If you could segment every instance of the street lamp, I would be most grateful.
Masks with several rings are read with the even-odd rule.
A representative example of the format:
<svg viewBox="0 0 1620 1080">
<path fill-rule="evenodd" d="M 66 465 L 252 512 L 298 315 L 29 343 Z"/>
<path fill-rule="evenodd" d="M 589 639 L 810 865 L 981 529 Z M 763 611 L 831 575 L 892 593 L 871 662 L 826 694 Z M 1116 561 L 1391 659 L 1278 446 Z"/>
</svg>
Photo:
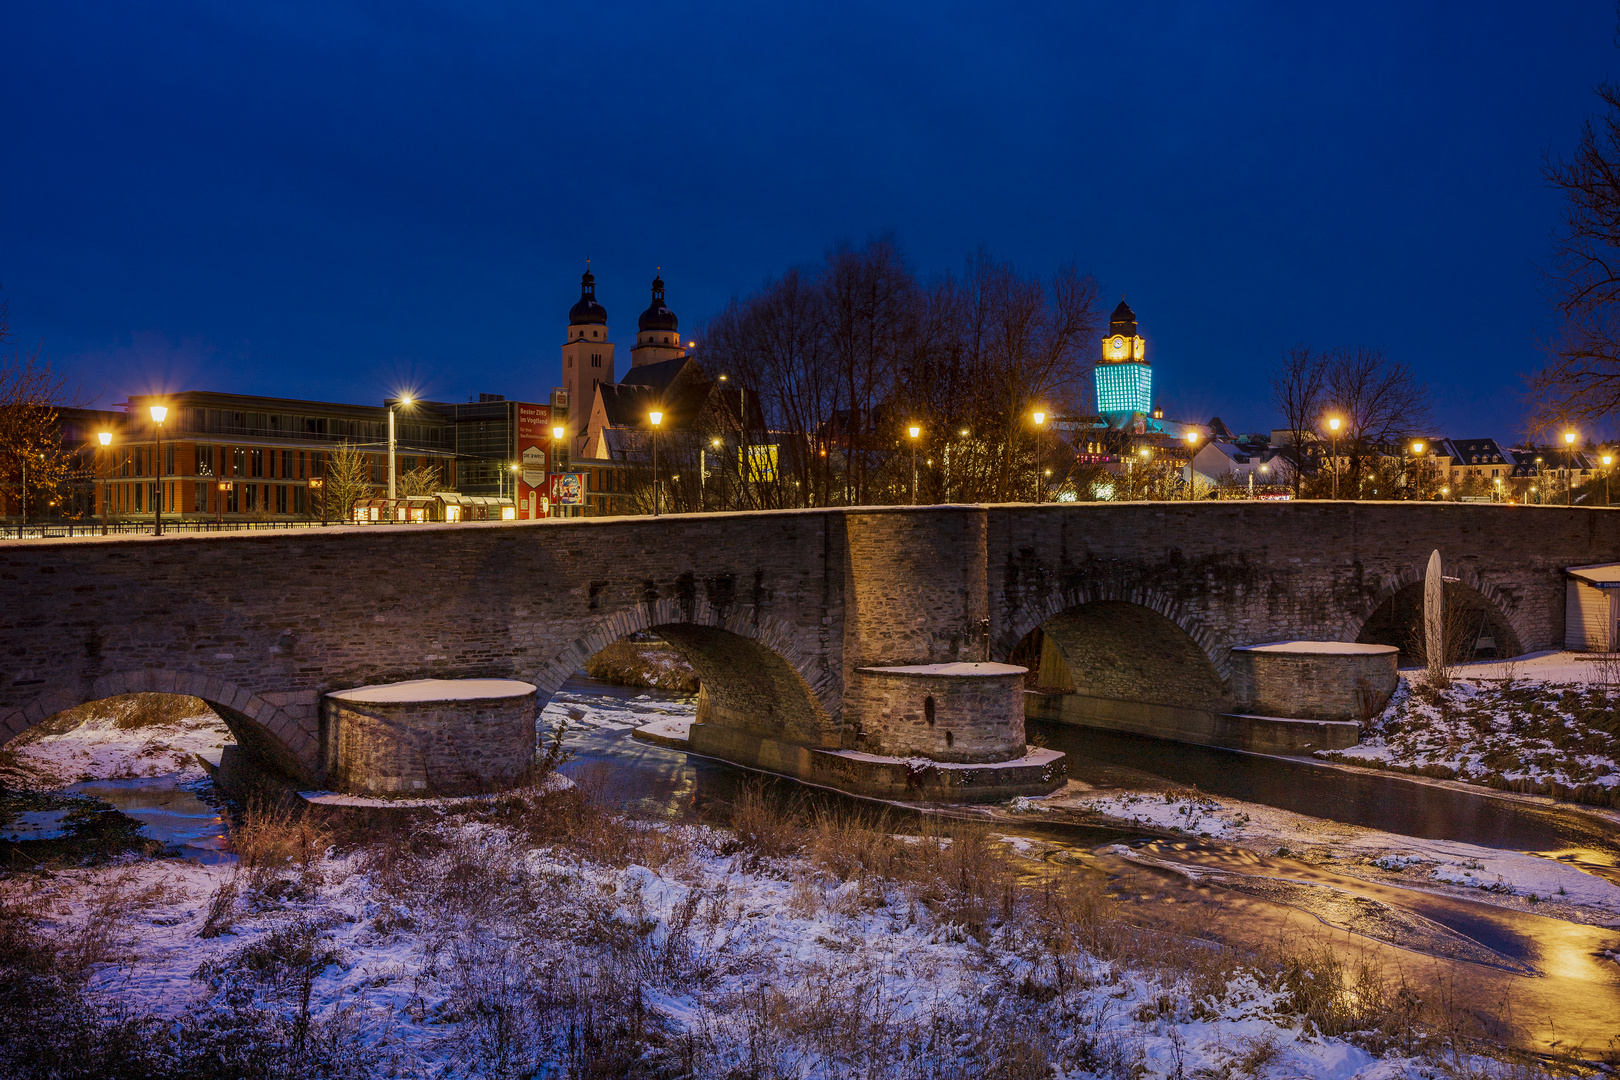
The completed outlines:
<svg viewBox="0 0 1620 1080">
<path fill-rule="evenodd" d="M 1143 447 L 1138 450 L 1137 455 L 1127 459 L 1128 469 L 1128 500 L 1134 500 L 1135 496 L 1134 487 L 1134 464 L 1137 456 L 1142 458 L 1145 470 L 1151 452 L 1147 447 Z"/>
<path fill-rule="evenodd" d="M 1573 462 L 1573 447 L 1577 437 L 1576 432 L 1567 430 L 1564 434 L 1564 439 L 1566 446 L 1566 461 L 1567 467 L 1566 490 L 1566 505 L 1572 505 L 1572 494 L 1574 477 Z"/>
<path fill-rule="evenodd" d="M 1189 500 L 1194 499 L 1194 476 L 1195 476 L 1193 459 L 1196 451 L 1196 447 L 1201 434 L 1195 429 L 1187 432 L 1185 436 L 1189 444 L 1189 453 L 1187 483 Z"/>
<path fill-rule="evenodd" d="M 148 409 L 155 428 L 154 474 L 157 478 L 155 496 L 153 500 L 154 518 L 154 536 L 162 536 L 162 520 L 161 516 L 164 491 L 162 452 L 161 451 L 161 428 L 167 414 L 168 408 L 162 405 L 152 405 Z"/>
<path fill-rule="evenodd" d="M 223 510 L 227 495 L 230 489 L 230 482 L 221 479 L 217 484 L 217 494 L 216 503 L 218 524 L 222 529 L 223 523 Z M 318 477 L 311 477 L 308 481 L 309 486 L 319 491 L 322 480 Z M 323 525 L 324 523 L 324 499 L 323 501 Z"/>
<path fill-rule="evenodd" d="M 1422 493 L 1423 466 L 1421 458 L 1425 449 L 1425 443 L 1421 440 L 1414 440 L 1409 446 L 1414 459 L 1414 479 L 1418 492 L 1418 498 L 1422 499 Z"/>
<path fill-rule="evenodd" d="M 1041 438 L 1041 434 L 1044 430 L 1046 415 L 1045 411 L 1035 411 L 1032 415 L 1032 419 L 1037 431 L 1037 481 L 1035 502 L 1039 504 L 1042 500 L 1042 489 L 1044 483 L 1040 475 L 1039 459 L 1044 448 Z"/>
<path fill-rule="evenodd" d="M 551 459 L 553 472 L 560 472 L 557 450 L 557 444 L 563 439 L 565 432 L 564 426 L 558 425 L 552 427 Z M 556 504 L 549 505 L 548 517 L 557 515 L 560 508 Z M 553 492 L 548 490 L 548 502 Z M 548 478 L 548 489 L 552 487 Z"/>
<path fill-rule="evenodd" d="M 653 497 L 653 515 L 658 517 L 660 510 L 658 465 L 657 446 L 657 433 L 663 417 L 663 413 L 657 410 L 648 412 L 648 417 L 652 430 Z"/>
<path fill-rule="evenodd" d="M 1497 501 L 1500 502 L 1502 498 L 1502 482 L 1500 477 L 1493 479 L 1493 483 L 1496 489 L 1495 493 Z"/>
<path fill-rule="evenodd" d="M 1337 438 L 1342 422 L 1341 418 L 1337 416 L 1330 416 L 1327 421 L 1330 432 L 1330 439 L 1332 462 L 1332 496 L 1334 500 L 1338 498 Z"/>
<path fill-rule="evenodd" d="M 103 527 L 102 534 L 107 536 L 110 508 L 110 486 L 107 479 L 109 475 L 107 448 L 111 445 L 112 435 L 109 431 L 98 432 L 98 440 L 102 448 L 103 496 L 102 500 L 103 508 Z"/>
<path fill-rule="evenodd" d="M 908 428 L 908 434 L 912 443 L 912 462 L 911 505 L 915 506 L 917 502 L 918 470 L 917 465 L 917 454 L 918 442 L 921 432 L 920 426 L 913 425 Z"/>
<path fill-rule="evenodd" d="M 395 406 L 391 405 L 388 408 L 388 489 L 389 519 L 392 523 L 396 518 L 396 443 Z M 413 401 L 408 395 L 398 399 L 397 405 L 404 408 L 412 407 Z"/>
<path fill-rule="evenodd" d="M 1613 460 L 1612 454 L 1604 454 L 1601 458 L 1601 462 L 1604 468 L 1605 474 L 1605 506 L 1611 505 L 1610 488 L 1610 483 L 1611 467 Z"/>
<path fill-rule="evenodd" d="M 321 521 L 323 528 L 327 522 L 327 509 L 326 498 L 324 494 L 324 478 L 320 476 L 310 476 L 307 481 L 308 487 L 312 490 L 313 494 L 319 496 L 321 511 Z M 221 493 L 221 522 L 224 496 L 227 486 L 226 482 L 221 481 L 219 485 Z"/>
</svg>

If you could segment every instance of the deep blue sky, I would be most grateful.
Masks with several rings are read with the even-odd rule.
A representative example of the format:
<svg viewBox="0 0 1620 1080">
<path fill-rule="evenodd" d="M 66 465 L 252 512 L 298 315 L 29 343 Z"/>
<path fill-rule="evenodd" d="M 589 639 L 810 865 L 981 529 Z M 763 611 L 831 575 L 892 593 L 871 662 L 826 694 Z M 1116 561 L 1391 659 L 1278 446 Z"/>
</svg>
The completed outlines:
<svg viewBox="0 0 1620 1080">
<path fill-rule="evenodd" d="M 211 389 L 371 403 L 404 386 L 451 401 L 483 390 L 533 398 L 558 382 L 558 348 L 584 259 L 591 257 L 616 340 L 627 349 L 656 264 L 685 330 L 792 263 L 816 259 L 830 243 L 893 228 L 921 274 L 957 267 L 978 244 L 1032 272 L 1075 261 L 1136 308 L 1170 415 L 1268 427 L 1266 371 L 1286 344 L 1374 344 L 1411 363 L 1436 390 L 1445 433 L 1517 435 L 1519 374 L 1539 363 L 1538 340 L 1554 328 L 1539 272 L 1559 205 L 1541 178 L 1542 154 L 1572 147 L 1596 83 L 1620 74 L 1610 0 L 1513 3 L 902 5 L 410 3 L 0 3 L 0 276 L 16 328 L 106 404 L 145 390 Z"/>
</svg>

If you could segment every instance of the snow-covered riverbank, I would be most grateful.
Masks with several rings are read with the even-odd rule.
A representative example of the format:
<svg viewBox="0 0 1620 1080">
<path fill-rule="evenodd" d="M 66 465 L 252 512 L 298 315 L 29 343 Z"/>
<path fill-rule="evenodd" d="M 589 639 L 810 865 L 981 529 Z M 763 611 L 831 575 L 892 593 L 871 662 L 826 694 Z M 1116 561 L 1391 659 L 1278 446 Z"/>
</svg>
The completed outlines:
<svg viewBox="0 0 1620 1080">
<path fill-rule="evenodd" d="M 1620 806 L 1620 662 L 1578 654 L 1551 653 L 1505 662 L 1459 666 L 1448 690 L 1430 690 L 1419 672 L 1404 673 L 1397 691 L 1357 747 L 1318 753 L 1319 758 L 1399 770 L 1506 790 L 1537 793 L 1604 806 Z"/>
</svg>

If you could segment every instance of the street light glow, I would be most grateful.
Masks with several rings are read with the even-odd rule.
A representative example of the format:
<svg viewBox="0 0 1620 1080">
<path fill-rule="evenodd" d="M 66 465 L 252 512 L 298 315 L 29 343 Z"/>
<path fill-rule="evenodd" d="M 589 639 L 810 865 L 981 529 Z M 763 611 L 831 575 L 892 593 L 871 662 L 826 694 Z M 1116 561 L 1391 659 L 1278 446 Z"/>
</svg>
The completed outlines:
<svg viewBox="0 0 1620 1080">
<path fill-rule="evenodd" d="M 908 428 L 908 433 L 911 439 L 916 439 L 920 436 L 921 430 L 920 426 L 913 425 Z"/>
<path fill-rule="evenodd" d="M 151 405 L 149 410 L 152 421 L 156 424 L 162 424 L 165 420 L 168 408 L 162 405 Z"/>
<path fill-rule="evenodd" d="M 98 435 L 99 443 L 104 447 L 109 446 L 112 439 L 112 434 L 109 432 L 100 432 Z"/>
<path fill-rule="evenodd" d="M 1189 443 L 1196 445 L 1200 436 L 1198 431 L 1194 430 L 1189 430 L 1186 434 L 1186 438 Z"/>
<path fill-rule="evenodd" d="M 1567 445 L 1573 445 L 1577 437 L 1575 431 L 1566 431 L 1564 434 L 1564 439 Z"/>
<path fill-rule="evenodd" d="M 1045 412 L 1037 411 L 1033 413 L 1033 422 L 1038 426 L 1043 425 L 1046 418 Z"/>
<path fill-rule="evenodd" d="M 1420 440 L 1416 440 L 1411 445 L 1411 450 L 1414 455 L 1420 455 L 1424 452 L 1425 444 Z"/>
<path fill-rule="evenodd" d="M 564 437 L 565 429 L 563 426 L 554 426 L 552 429 L 553 438 L 559 440 Z"/>
<path fill-rule="evenodd" d="M 1328 417 L 1328 426 L 1331 431 L 1336 432 L 1339 430 L 1342 421 L 1338 416 Z"/>
<path fill-rule="evenodd" d="M 664 414 L 660 411 L 652 411 L 648 413 L 649 422 L 655 427 L 660 425 Z"/>
</svg>

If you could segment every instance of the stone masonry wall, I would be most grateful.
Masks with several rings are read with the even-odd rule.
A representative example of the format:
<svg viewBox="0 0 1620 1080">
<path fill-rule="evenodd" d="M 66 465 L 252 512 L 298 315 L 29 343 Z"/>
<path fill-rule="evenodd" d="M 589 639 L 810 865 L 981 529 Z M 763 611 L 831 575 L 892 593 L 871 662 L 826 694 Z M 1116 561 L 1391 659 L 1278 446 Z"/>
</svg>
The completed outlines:
<svg viewBox="0 0 1620 1080">
<path fill-rule="evenodd" d="M 1234 502 L 1136 503 L 990 508 L 988 545 L 996 658 L 1005 658 L 1028 631 L 1062 610 L 1099 599 L 1127 600 L 1157 610 L 1185 629 L 1226 678 L 1230 647 L 1286 639 L 1354 641 L 1366 617 L 1399 587 L 1420 579 L 1431 550 L 1440 549 L 1448 572 L 1479 592 L 1508 619 L 1526 650 L 1559 646 L 1563 638 L 1564 566 L 1620 561 L 1620 510 L 1448 503 Z"/>
<path fill-rule="evenodd" d="M 920 756 L 946 762 L 997 762 L 1021 757 L 1025 750 L 1023 668 L 989 676 L 947 676 L 859 670 L 854 675 L 845 710 L 860 726 L 861 736 L 855 748 L 871 753 L 901 757 Z"/>
<path fill-rule="evenodd" d="M 1329 654 L 1262 651 L 1240 648 L 1232 653 L 1233 685 L 1237 708 L 1243 712 L 1275 717 L 1331 721 L 1363 720 L 1379 712 L 1398 686 L 1397 649 L 1374 653 Z"/>
<path fill-rule="evenodd" d="M 324 717 L 337 751 L 329 771 L 333 782 L 342 791 L 376 794 L 463 795 L 506 789 L 523 781 L 533 763 L 536 746 L 536 694 L 488 700 L 400 702 L 355 702 L 327 696 Z"/>
</svg>

